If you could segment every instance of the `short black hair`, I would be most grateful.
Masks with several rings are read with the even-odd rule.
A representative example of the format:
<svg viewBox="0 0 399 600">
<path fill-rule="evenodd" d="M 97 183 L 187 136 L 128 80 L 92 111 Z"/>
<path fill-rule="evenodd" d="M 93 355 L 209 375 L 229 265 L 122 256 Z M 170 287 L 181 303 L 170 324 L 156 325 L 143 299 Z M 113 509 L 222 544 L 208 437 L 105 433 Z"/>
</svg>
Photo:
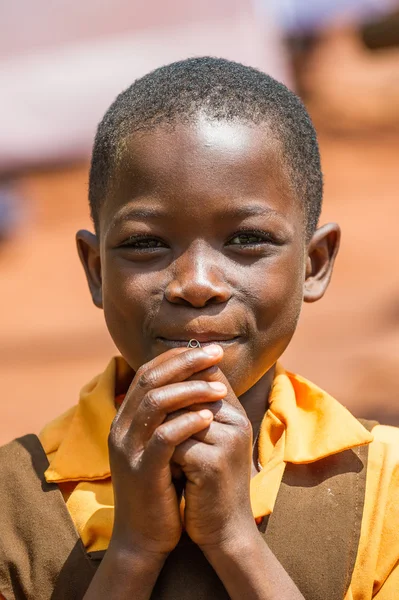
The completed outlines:
<svg viewBox="0 0 399 600">
<path fill-rule="evenodd" d="M 98 126 L 93 148 L 89 181 L 89 199 L 92 218 L 97 232 L 101 204 L 106 196 L 117 165 L 123 140 L 138 130 L 148 130 L 157 126 L 192 121 L 200 111 L 211 118 L 219 120 L 242 120 L 255 125 L 266 125 L 281 143 L 284 165 L 288 172 L 290 183 L 298 198 L 303 202 L 307 235 L 311 236 L 317 226 L 322 204 L 323 182 L 317 136 L 310 118 L 301 100 L 283 84 L 257 69 L 224 59 L 209 57 L 199 57 L 176 62 L 157 69 L 137 80 L 117 97 Z"/>
</svg>

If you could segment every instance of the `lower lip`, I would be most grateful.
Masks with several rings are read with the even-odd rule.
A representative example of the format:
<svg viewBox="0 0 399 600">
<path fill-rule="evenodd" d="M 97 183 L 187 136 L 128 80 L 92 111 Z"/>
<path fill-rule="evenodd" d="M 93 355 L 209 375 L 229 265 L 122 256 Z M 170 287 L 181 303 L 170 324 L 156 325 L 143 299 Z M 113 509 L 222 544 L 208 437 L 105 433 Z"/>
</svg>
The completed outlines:
<svg viewBox="0 0 399 600">
<path fill-rule="evenodd" d="M 164 338 L 157 338 L 157 341 L 167 347 L 172 348 L 187 347 L 189 342 L 185 340 L 171 340 Z M 200 342 L 201 346 L 215 345 L 219 345 L 223 347 L 227 347 L 232 345 L 238 342 L 240 338 L 236 337 L 228 340 L 220 340 L 202 341 Z"/>
</svg>

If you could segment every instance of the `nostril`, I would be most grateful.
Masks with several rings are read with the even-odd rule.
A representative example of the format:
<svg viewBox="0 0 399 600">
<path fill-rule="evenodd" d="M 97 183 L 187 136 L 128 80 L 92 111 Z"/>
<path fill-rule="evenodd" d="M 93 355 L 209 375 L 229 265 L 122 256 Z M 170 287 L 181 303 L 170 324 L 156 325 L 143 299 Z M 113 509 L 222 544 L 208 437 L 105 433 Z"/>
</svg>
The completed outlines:
<svg viewBox="0 0 399 600">
<path fill-rule="evenodd" d="M 216 285 L 210 281 L 203 281 L 199 282 L 192 279 L 183 283 L 176 280 L 172 281 L 167 287 L 165 291 L 165 296 L 168 301 L 172 303 L 186 305 L 197 308 L 202 308 L 210 304 L 227 302 L 231 295 L 231 289 L 226 283 Z"/>
</svg>

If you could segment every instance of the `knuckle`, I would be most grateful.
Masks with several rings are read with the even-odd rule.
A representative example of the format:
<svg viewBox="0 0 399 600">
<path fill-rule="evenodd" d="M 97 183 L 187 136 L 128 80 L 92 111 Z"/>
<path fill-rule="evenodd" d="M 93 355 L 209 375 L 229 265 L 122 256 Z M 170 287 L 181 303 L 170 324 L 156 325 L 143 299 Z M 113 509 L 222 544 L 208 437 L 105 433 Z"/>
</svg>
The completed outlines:
<svg viewBox="0 0 399 600">
<path fill-rule="evenodd" d="M 146 411 L 153 412 L 159 410 L 160 400 L 160 396 L 159 392 L 155 391 L 149 391 L 144 396 L 142 401 L 144 410 Z"/>
<path fill-rule="evenodd" d="M 186 425 L 190 427 L 191 426 L 196 426 L 199 422 L 203 422 L 197 411 L 193 410 L 194 411 L 186 412 L 182 411 L 182 415 L 184 415 L 184 420 Z"/>
<path fill-rule="evenodd" d="M 221 435 L 222 437 L 223 443 L 228 447 L 235 444 L 237 436 L 237 431 L 233 428 L 229 427 L 229 428 L 224 429 Z"/>
<path fill-rule="evenodd" d="M 136 380 L 140 379 L 145 372 L 146 371 L 146 367 L 145 365 L 141 365 L 137 370 L 135 376 Z"/>
<path fill-rule="evenodd" d="M 252 426 L 250 422 L 246 417 L 242 415 L 243 416 L 239 415 L 241 416 L 237 419 L 237 425 L 236 430 L 239 437 L 245 440 L 249 440 L 252 439 L 253 433 Z"/>
<path fill-rule="evenodd" d="M 186 396 L 190 396 L 194 400 L 203 397 L 205 398 L 209 392 L 209 388 L 208 384 L 204 381 L 196 380 L 186 381 L 182 382 L 183 387 L 181 388 Z"/>
<path fill-rule="evenodd" d="M 187 382 L 193 384 L 192 386 L 193 390 L 194 391 L 200 394 L 205 394 L 209 393 L 210 389 L 211 389 L 208 382 L 200 380 L 195 380 L 197 381 Z"/>
<path fill-rule="evenodd" d="M 153 370 L 147 370 L 142 373 L 138 379 L 138 385 L 143 389 L 150 389 L 154 387 L 155 387 L 157 380 L 157 373 Z"/>
<path fill-rule="evenodd" d="M 198 353 L 194 351 L 188 351 L 179 355 L 179 359 L 183 367 L 188 369 L 193 368 L 197 361 L 198 357 Z"/>
<path fill-rule="evenodd" d="M 169 445 L 169 437 L 166 428 L 157 428 L 153 435 L 154 436 L 154 440 L 157 445 L 164 446 Z"/>
<path fill-rule="evenodd" d="M 219 448 L 215 448 L 214 451 L 213 460 L 209 462 L 208 467 L 208 468 L 212 473 L 217 474 L 223 471 L 224 470 L 225 460 L 226 458 L 224 452 Z"/>
<path fill-rule="evenodd" d="M 231 412 L 232 423 L 237 428 L 243 433 L 250 434 L 252 433 L 252 426 L 250 421 L 246 415 L 239 411 L 235 409 Z"/>
<path fill-rule="evenodd" d="M 247 417 L 243 415 L 239 415 L 241 416 L 238 419 L 238 426 L 244 434 L 249 435 L 253 434 L 252 433 L 252 427 L 251 423 Z"/>
</svg>

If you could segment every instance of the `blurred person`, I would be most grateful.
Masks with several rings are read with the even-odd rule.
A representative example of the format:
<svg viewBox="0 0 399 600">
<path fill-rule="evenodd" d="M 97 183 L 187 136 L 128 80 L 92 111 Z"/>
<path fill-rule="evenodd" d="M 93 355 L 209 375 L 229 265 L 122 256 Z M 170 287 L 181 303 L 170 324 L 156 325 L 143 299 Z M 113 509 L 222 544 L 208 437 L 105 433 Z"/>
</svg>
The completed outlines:
<svg viewBox="0 0 399 600">
<path fill-rule="evenodd" d="M 197 598 L 307 600 L 393 600 L 399 587 L 399 429 L 356 420 L 340 403 L 305 378 L 285 371 L 278 361 L 294 334 L 303 302 L 319 301 L 328 287 L 339 245 L 340 229 L 334 222 L 318 227 L 322 198 L 322 177 L 316 133 L 301 101 L 283 85 L 258 70 L 225 60 L 206 57 L 170 64 L 138 80 L 114 101 L 98 127 L 92 155 L 89 197 L 95 232 L 79 231 L 76 240 L 94 304 L 103 310 L 108 329 L 121 354 L 102 373 L 83 388 L 79 404 L 45 427 L 39 437 L 28 435 L 0 449 L 0 589 L 6 600 L 74 598 L 97 599 Z"/>
<path fill-rule="evenodd" d="M 312 34 L 327 28 L 333 24 L 341 23 L 346 26 L 350 25 L 354 26 L 376 19 L 389 13 L 397 6 L 397 0 L 281 0 L 272 0 L 271 3 L 278 22 L 287 35 L 297 35 Z"/>
<path fill-rule="evenodd" d="M 299 89 L 315 121 L 326 129 L 343 132 L 377 129 L 390 131 L 399 127 L 399 35 L 398 0 L 351 0 L 321 1 L 283 0 L 273 3 L 277 20 L 289 39 L 293 52 Z M 390 37 L 386 42 L 383 35 Z"/>
</svg>

